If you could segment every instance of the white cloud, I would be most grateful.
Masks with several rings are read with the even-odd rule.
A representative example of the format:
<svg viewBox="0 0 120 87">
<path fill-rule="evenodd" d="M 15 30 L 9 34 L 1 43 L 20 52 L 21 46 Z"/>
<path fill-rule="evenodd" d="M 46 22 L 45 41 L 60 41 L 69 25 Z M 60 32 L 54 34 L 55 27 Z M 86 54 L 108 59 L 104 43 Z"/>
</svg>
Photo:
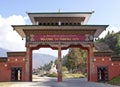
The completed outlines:
<svg viewBox="0 0 120 87">
<path fill-rule="evenodd" d="M 25 50 L 25 41 L 23 40 L 22 39 L 15 30 L 14 32 L 13 29 L 11 26 L 12 25 L 25 25 L 26 24 L 25 21 L 27 20 L 26 17 L 22 17 L 21 15 L 13 15 L 6 18 L 5 18 L 0 15 L 0 47 L 3 48 L 14 51 L 23 50 L 21 51 Z"/>
<path fill-rule="evenodd" d="M 49 54 L 54 56 L 57 57 L 58 57 L 58 51 L 57 50 L 53 50 L 50 48 L 41 48 L 38 50 L 34 50 L 35 54 L 36 53 Z M 62 50 L 62 56 L 64 56 L 68 53 L 68 49 L 66 50 Z"/>
<path fill-rule="evenodd" d="M 0 15 L 0 47 L 3 48 L 7 49 L 11 51 L 25 51 L 26 47 L 25 49 L 25 40 L 22 40 L 22 39 L 19 34 L 15 31 L 13 31 L 13 27 L 12 29 L 11 25 L 25 25 L 27 20 L 28 20 L 28 17 L 24 17 L 20 15 L 13 15 L 6 18 L 5 18 Z M 45 54 L 49 54 L 57 57 L 58 55 L 58 54 L 57 50 L 53 50 L 49 48 L 43 49 L 45 48 L 39 48 L 41 49 L 37 51 L 33 51 L 36 52 Z M 68 50 L 64 50 L 66 51 L 62 51 L 63 56 L 64 55 L 67 54 Z"/>
</svg>

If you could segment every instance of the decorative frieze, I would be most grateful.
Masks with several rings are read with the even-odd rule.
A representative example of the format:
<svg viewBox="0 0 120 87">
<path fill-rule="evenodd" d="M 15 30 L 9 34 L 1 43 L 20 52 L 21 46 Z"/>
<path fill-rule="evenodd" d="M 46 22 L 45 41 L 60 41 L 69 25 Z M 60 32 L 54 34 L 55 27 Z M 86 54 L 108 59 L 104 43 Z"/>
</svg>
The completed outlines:
<svg viewBox="0 0 120 87">
<path fill-rule="evenodd" d="M 16 57 L 21 56 L 25 56 L 26 54 L 26 52 L 7 52 L 8 57 L 13 57 L 18 56 Z"/>
<path fill-rule="evenodd" d="M 0 62 L 7 62 L 7 59 L 9 58 L 5 57 L 0 57 Z"/>
<path fill-rule="evenodd" d="M 112 58 L 111 56 L 111 61 L 120 61 L 120 56 L 113 56 Z"/>
<path fill-rule="evenodd" d="M 112 54 L 112 52 L 94 52 L 94 56 L 111 56 Z"/>
</svg>

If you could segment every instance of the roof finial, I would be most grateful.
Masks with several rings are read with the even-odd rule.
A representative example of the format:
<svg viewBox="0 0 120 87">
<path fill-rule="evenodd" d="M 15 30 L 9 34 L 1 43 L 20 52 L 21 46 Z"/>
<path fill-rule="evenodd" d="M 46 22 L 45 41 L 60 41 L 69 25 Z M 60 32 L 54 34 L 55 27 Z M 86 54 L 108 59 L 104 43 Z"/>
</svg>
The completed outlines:
<svg viewBox="0 0 120 87">
<path fill-rule="evenodd" d="M 60 7 L 58 11 L 60 14 Z"/>
<path fill-rule="evenodd" d="M 28 11 L 26 11 L 26 14 L 28 14 Z"/>
</svg>

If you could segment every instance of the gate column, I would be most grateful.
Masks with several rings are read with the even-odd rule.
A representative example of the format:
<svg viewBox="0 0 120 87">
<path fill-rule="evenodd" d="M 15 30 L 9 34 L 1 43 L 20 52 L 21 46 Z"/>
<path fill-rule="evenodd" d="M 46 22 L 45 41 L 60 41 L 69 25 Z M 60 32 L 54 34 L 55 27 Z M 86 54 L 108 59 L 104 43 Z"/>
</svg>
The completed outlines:
<svg viewBox="0 0 120 87">
<path fill-rule="evenodd" d="M 26 56 L 25 69 L 25 81 L 32 81 L 32 51 L 28 43 L 27 42 L 26 51 Z"/>
<path fill-rule="evenodd" d="M 58 48 L 58 82 L 62 82 L 62 64 L 61 51 L 61 43 L 59 43 Z"/>
<path fill-rule="evenodd" d="M 88 81 L 92 81 L 92 76 L 94 72 L 93 71 L 93 65 L 92 61 L 94 57 L 93 50 L 93 44 L 90 44 L 90 47 L 88 49 L 88 57 L 87 62 L 88 62 L 87 66 L 88 68 L 87 72 L 88 76 Z"/>
</svg>

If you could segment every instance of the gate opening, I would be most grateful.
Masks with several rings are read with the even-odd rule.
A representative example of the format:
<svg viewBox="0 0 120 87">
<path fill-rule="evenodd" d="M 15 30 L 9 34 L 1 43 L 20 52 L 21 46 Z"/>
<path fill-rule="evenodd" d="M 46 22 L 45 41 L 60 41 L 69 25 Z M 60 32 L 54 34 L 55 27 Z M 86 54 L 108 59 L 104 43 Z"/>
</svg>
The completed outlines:
<svg viewBox="0 0 120 87">
<path fill-rule="evenodd" d="M 98 81 L 107 81 L 108 79 L 108 68 L 106 67 L 98 67 L 97 71 L 98 75 Z"/>
<path fill-rule="evenodd" d="M 12 67 L 11 70 L 11 81 L 21 81 L 22 79 L 22 68 L 20 67 Z"/>
</svg>

